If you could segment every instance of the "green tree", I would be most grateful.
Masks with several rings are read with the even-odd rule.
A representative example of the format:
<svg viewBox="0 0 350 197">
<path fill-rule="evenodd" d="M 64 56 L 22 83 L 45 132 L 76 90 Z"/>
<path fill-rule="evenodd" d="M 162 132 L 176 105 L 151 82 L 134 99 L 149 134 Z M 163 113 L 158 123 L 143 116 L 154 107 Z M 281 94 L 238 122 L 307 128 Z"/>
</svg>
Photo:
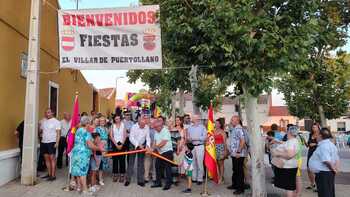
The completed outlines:
<svg viewBox="0 0 350 197">
<path fill-rule="evenodd" d="M 174 69 L 168 69 L 166 70 L 136 70 L 128 71 L 127 75 L 129 79 L 129 82 L 134 83 L 139 79 L 143 82 L 148 85 L 150 90 L 157 98 L 157 104 L 161 109 L 163 113 L 169 116 L 174 109 L 174 94 L 178 91 L 188 91 L 190 87 L 188 77 L 185 76 L 186 70 Z"/>
<path fill-rule="evenodd" d="M 144 0 L 145 4 L 160 4 L 163 47 L 166 56 L 178 65 L 208 65 L 210 69 L 201 69 L 201 73 L 213 74 L 226 85 L 235 85 L 237 89 L 241 89 L 245 97 L 245 106 L 247 114 L 248 126 L 251 133 L 252 168 L 253 176 L 253 196 L 266 196 L 265 185 L 265 176 L 263 145 L 256 116 L 257 96 L 264 91 L 268 91 L 272 88 L 273 79 L 278 75 L 297 68 L 308 60 L 310 48 L 314 47 L 318 24 L 317 20 L 321 9 L 320 5 L 325 1 L 321 0 L 296 0 L 292 1 L 284 0 L 237 0 L 233 1 L 217 0 L 186 0 L 182 1 L 172 0 Z"/>
<path fill-rule="evenodd" d="M 282 79 L 277 81 L 276 85 L 280 92 L 284 93 L 284 98 L 291 114 L 300 118 L 305 118 L 307 117 L 322 123 L 323 126 L 327 124 L 320 118 L 323 116 L 328 119 L 334 119 L 344 115 L 347 111 L 350 98 L 349 95 L 350 91 L 349 80 L 348 82 L 350 64 L 344 61 L 344 55 L 334 59 L 325 58 L 323 63 L 320 65 L 314 66 L 316 65 L 307 66 L 303 69 L 296 70 L 292 72 L 285 74 Z M 320 105 L 323 108 L 320 110 Z"/>
<path fill-rule="evenodd" d="M 346 55 L 339 51 L 337 58 L 331 58 L 330 53 L 340 47 L 344 46 L 346 42 L 348 26 L 350 19 L 349 1 L 320 1 L 314 27 L 318 31 L 313 35 L 314 39 L 314 43 L 313 47 L 309 48 L 309 55 L 306 62 L 302 65 L 297 67 L 284 75 L 277 81 L 277 86 L 281 92 L 285 95 L 285 99 L 291 113 L 300 118 L 308 117 L 320 122 L 322 126 L 327 126 L 326 119 L 338 118 L 346 112 L 349 98 L 349 63 L 345 61 Z"/>
</svg>

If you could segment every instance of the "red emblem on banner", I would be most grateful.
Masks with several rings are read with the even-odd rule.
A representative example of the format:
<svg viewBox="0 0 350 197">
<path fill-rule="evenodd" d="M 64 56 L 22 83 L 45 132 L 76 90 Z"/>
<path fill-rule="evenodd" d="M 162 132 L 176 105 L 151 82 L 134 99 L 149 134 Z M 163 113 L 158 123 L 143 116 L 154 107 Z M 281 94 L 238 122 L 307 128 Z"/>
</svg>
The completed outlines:
<svg viewBox="0 0 350 197">
<path fill-rule="evenodd" d="M 148 29 L 144 31 L 144 34 L 143 39 L 144 43 L 143 46 L 145 50 L 151 51 L 155 49 L 156 45 L 155 41 L 156 39 L 155 30 L 151 29 Z"/>
<path fill-rule="evenodd" d="M 61 44 L 62 49 L 66 51 L 70 51 L 74 49 L 75 45 L 74 29 L 72 28 L 68 28 L 62 31 Z"/>
</svg>

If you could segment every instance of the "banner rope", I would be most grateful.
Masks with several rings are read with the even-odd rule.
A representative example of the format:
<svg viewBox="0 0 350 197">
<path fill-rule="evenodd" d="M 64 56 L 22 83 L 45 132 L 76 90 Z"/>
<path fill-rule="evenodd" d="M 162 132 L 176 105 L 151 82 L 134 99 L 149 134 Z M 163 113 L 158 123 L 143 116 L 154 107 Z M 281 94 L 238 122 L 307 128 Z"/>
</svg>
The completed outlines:
<svg viewBox="0 0 350 197">
<path fill-rule="evenodd" d="M 175 163 L 174 161 L 170 160 L 163 156 L 157 153 L 153 152 L 147 152 L 146 149 L 140 149 L 142 150 L 137 150 L 121 152 L 116 152 L 108 153 L 103 155 L 104 157 L 108 157 L 119 156 L 131 154 L 141 153 L 146 152 L 144 153 L 149 154 L 153 156 L 168 162 L 174 165 L 178 166 L 180 164 Z"/>
</svg>

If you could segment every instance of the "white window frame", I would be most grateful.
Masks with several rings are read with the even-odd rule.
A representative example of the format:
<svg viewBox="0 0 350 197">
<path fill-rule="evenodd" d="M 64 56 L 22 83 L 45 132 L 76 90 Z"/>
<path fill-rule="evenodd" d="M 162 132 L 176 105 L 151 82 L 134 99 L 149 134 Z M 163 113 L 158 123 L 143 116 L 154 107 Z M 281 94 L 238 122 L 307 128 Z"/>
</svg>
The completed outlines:
<svg viewBox="0 0 350 197">
<path fill-rule="evenodd" d="M 343 129 L 344 128 L 344 132 L 345 130 L 346 132 L 346 122 L 344 121 L 338 121 L 337 124 L 337 133 L 338 131 L 343 132 L 343 130 L 340 131 L 339 129 Z M 339 128 L 340 124 L 343 124 L 341 125 L 345 127 L 342 128 L 340 126 Z"/>
<path fill-rule="evenodd" d="M 48 92 L 49 96 L 48 97 L 48 105 L 50 109 L 51 107 L 51 101 L 50 103 L 51 97 L 51 87 L 56 88 L 57 90 L 57 104 L 56 117 L 58 117 L 59 111 L 59 84 L 56 83 L 52 81 L 49 81 Z"/>
</svg>

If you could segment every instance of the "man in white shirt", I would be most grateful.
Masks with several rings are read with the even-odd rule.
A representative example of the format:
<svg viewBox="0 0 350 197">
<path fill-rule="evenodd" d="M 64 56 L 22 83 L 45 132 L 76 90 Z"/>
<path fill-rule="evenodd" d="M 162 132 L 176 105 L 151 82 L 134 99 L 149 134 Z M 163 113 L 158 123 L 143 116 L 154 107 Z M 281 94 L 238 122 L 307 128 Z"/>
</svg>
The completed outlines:
<svg viewBox="0 0 350 197">
<path fill-rule="evenodd" d="M 42 178 L 48 178 L 49 181 L 52 181 L 56 179 L 56 158 L 55 160 L 56 149 L 58 146 L 60 138 L 60 134 L 61 126 L 60 122 L 54 117 L 52 112 L 50 108 L 45 111 L 45 115 L 46 119 L 43 119 L 40 126 L 40 131 L 42 135 L 41 144 L 40 150 L 44 156 L 46 166 L 48 170 L 48 175 Z"/>
<path fill-rule="evenodd" d="M 130 151 L 140 149 L 144 149 L 151 146 L 150 134 L 149 133 L 149 128 L 146 124 L 146 119 L 143 114 L 138 122 L 131 128 L 129 136 L 130 144 L 129 149 Z M 131 178 L 133 175 L 135 159 L 136 155 L 137 157 L 137 182 L 139 186 L 143 187 L 145 186 L 144 175 L 144 161 L 145 153 L 137 153 L 139 154 L 135 154 L 129 155 L 129 164 L 127 170 L 127 172 L 126 181 L 124 185 L 127 186 L 130 184 Z"/>
<path fill-rule="evenodd" d="M 62 167 L 62 163 L 64 150 L 65 150 L 67 145 L 66 141 L 66 137 L 69 131 L 70 127 L 71 120 L 71 116 L 69 113 L 65 112 L 63 114 L 63 118 L 60 123 L 61 125 L 61 134 L 59 142 L 58 150 L 57 163 L 57 168 L 61 169 Z M 66 154 L 66 166 L 68 166 L 68 158 Z"/>
</svg>

